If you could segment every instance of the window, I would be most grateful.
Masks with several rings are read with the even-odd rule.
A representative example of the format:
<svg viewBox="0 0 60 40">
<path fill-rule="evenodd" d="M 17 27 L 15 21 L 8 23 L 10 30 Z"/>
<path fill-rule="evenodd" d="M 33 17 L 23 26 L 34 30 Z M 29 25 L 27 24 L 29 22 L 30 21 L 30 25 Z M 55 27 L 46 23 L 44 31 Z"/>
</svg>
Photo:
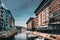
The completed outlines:
<svg viewBox="0 0 60 40">
<path fill-rule="evenodd" d="M 54 17 L 52 13 L 50 16 L 50 18 L 53 18 Z"/>
<path fill-rule="evenodd" d="M 0 12 L 3 13 L 3 11 Z"/>
</svg>

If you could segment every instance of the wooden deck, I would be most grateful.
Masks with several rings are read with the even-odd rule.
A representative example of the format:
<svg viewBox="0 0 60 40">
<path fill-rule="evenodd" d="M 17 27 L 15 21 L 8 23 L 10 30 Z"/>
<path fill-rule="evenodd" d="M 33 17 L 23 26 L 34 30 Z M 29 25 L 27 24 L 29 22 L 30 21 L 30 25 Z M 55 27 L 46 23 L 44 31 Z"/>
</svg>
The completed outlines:
<svg viewBox="0 0 60 40">
<path fill-rule="evenodd" d="M 26 34 L 29 34 L 27 35 L 31 34 L 35 35 L 39 37 L 39 36 L 45 38 L 52 40 L 60 40 L 60 35 L 49 34 L 40 32 L 36 32 L 28 31 L 26 29 L 26 32 L 25 30 Z"/>
</svg>

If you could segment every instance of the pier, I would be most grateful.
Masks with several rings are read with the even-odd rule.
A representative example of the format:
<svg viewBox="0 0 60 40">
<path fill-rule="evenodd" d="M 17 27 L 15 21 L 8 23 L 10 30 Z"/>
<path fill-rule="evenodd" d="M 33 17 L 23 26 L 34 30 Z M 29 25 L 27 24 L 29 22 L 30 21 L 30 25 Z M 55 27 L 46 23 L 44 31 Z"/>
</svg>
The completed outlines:
<svg viewBox="0 0 60 40">
<path fill-rule="evenodd" d="M 31 34 L 36 36 L 41 37 L 52 40 L 60 40 L 60 35 L 49 34 L 40 32 L 33 31 L 35 32 L 30 31 L 26 31 L 25 30 L 26 34 L 30 35 Z"/>
</svg>

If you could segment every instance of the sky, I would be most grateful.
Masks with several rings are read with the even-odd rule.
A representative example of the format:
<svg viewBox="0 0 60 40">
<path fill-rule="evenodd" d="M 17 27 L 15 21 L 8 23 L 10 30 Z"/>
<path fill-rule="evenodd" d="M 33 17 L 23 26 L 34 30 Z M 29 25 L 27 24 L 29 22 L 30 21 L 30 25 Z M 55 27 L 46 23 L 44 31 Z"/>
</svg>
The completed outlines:
<svg viewBox="0 0 60 40">
<path fill-rule="evenodd" d="M 2 5 L 7 9 L 11 11 L 13 16 L 15 19 L 15 25 L 18 26 L 22 26 L 26 27 L 26 23 L 27 21 L 30 17 L 34 17 L 35 15 L 35 13 L 34 12 L 41 2 L 43 0 L 1 0 L 3 4 Z"/>
</svg>

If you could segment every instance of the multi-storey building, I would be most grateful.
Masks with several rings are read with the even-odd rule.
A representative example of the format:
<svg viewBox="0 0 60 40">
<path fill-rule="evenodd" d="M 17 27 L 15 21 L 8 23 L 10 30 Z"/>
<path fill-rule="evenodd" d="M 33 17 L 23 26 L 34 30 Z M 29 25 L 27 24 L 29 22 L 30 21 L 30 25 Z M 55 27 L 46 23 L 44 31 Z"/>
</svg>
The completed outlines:
<svg viewBox="0 0 60 40">
<path fill-rule="evenodd" d="M 2 7 L 0 7 L 0 32 L 2 30 L 3 26 L 3 16 Z"/>
<path fill-rule="evenodd" d="M 11 12 L 9 12 L 11 11 L 6 9 L 1 5 L 1 1 L 0 3 L 0 31 L 5 30 L 11 30 L 13 26 L 14 28 L 15 26 L 15 21 L 14 17 L 13 17 Z"/>
<path fill-rule="evenodd" d="M 13 17 L 11 12 L 9 11 L 11 10 L 6 10 L 6 26 L 8 29 L 14 27 L 15 27 L 15 22 L 14 17 Z"/>
<path fill-rule="evenodd" d="M 38 25 L 39 23 L 38 28 L 48 27 L 49 21 L 49 7 L 48 7 L 51 2 L 50 0 L 42 0 L 42 2 L 41 3 L 35 11 L 34 13 L 36 13 L 36 15 L 38 18 Z"/>
<path fill-rule="evenodd" d="M 51 29 L 53 28 L 53 29 L 59 29 L 60 27 L 59 26 L 60 26 L 60 0 L 42 0 L 41 4 L 38 6 L 38 8 L 35 10 L 36 15 L 38 17 L 39 26 L 37 26 L 41 28 L 41 27 L 47 27 Z M 49 26 L 49 27 L 48 27 Z"/>
<path fill-rule="evenodd" d="M 50 12 L 49 10 L 50 16 L 50 24 L 51 28 L 58 29 L 60 28 L 60 0 L 54 0 L 49 6 L 49 8 Z"/>
<path fill-rule="evenodd" d="M 4 23 L 3 18 L 3 8 L 1 4 L 1 0 L 0 3 L 0 31 L 3 30 L 3 21 Z"/>
<path fill-rule="evenodd" d="M 27 24 L 27 28 L 28 30 L 32 30 L 33 26 L 33 19 L 35 18 L 31 17 L 30 17 L 26 23 Z"/>
<path fill-rule="evenodd" d="M 33 24 L 34 27 L 36 31 L 38 27 L 38 17 L 36 17 L 33 19 L 34 25 Z"/>
<path fill-rule="evenodd" d="M 28 21 L 26 22 L 27 26 L 27 29 L 32 30 L 37 30 L 38 24 L 38 18 L 37 17 L 33 18 L 35 17 L 30 17 Z"/>
<path fill-rule="evenodd" d="M 11 24 L 12 22 L 12 27 L 15 28 L 15 20 L 13 16 L 12 17 L 12 21 Z"/>
<path fill-rule="evenodd" d="M 40 27 L 48 27 L 49 19 L 49 7 L 47 7 L 47 8 L 42 11 L 42 12 L 37 15 L 38 16 L 39 26 Z"/>
</svg>

